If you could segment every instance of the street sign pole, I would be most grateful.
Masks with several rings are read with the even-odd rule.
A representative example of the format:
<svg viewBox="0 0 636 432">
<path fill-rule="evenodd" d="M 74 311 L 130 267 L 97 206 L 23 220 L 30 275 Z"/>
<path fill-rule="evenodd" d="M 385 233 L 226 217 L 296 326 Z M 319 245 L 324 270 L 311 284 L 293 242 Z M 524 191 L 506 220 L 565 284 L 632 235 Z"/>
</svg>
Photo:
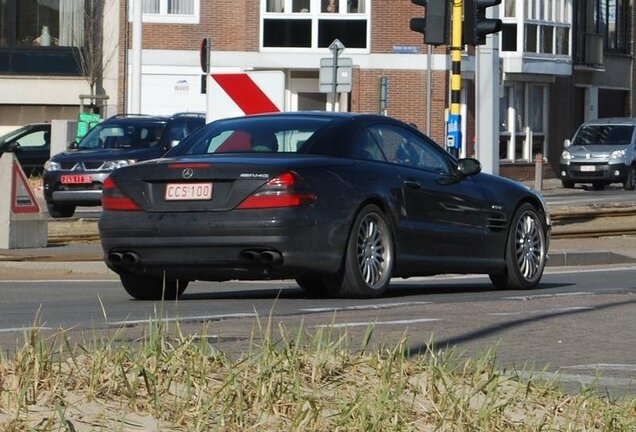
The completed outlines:
<svg viewBox="0 0 636 432">
<path fill-rule="evenodd" d="M 343 44 L 337 39 L 336 39 L 330 44 L 329 49 L 332 53 L 333 57 L 333 62 L 332 69 L 333 67 L 332 78 L 332 111 L 336 111 L 337 85 L 338 61 L 338 57 L 342 52 L 345 48 Z"/>
<path fill-rule="evenodd" d="M 447 150 L 455 156 L 459 156 L 462 142 L 461 127 L 461 62 L 462 40 L 462 22 L 463 0 L 453 1 L 452 10 L 452 15 L 451 58 L 452 62 L 451 85 L 451 101 L 447 126 Z"/>
</svg>

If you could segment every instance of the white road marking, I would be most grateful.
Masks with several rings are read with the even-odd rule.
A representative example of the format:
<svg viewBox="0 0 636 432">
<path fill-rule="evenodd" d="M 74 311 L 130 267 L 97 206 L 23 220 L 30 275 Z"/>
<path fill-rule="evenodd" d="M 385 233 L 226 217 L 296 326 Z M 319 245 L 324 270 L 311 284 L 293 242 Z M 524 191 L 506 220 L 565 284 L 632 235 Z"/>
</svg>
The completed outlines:
<svg viewBox="0 0 636 432">
<path fill-rule="evenodd" d="M 307 312 L 311 313 L 320 312 L 333 312 L 355 310 L 374 310 L 403 307 L 414 305 L 422 305 L 431 304 L 431 302 L 418 301 L 414 302 L 389 303 L 383 304 L 359 305 L 350 306 L 336 307 L 311 308 L 299 309 L 300 312 Z"/>
<path fill-rule="evenodd" d="M 235 313 L 233 314 L 212 315 L 196 316 L 188 316 L 180 317 L 162 318 L 158 319 L 152 318 L 133 320 L 111 321 L 107 323 L 110 326 L 126 326 L 144 324 L 154 321 L 165 322 L 178 322 L 201 321 L 216 321 L 225 319 L 244 318 L 251 318 L 256 317 L 256 314 L 250 313 Z"/>
<path fill-rule="evenodd" d="M 547 380 L 553 380 L 565 382 L 578 383 L 586 385 L 591 384 L 595 384 L 598 386 L 628 386 L 636 384 L 636 380 L 627 378 L 616 378 L 593 375 L 564 374 L 556 372 L 538 372 L 518 371 L 517 373 L 520 378 L 538 380 L 536 379 Z"/>
<path fill-rule="evenodd" d="M 438 319 L 431 319 L 423 318 L 421 319 L 404 320 L 384 321 L 376 321 L 356 322 L 333 324 L 327 324 L 323 325 L 313 326 L 313 328 L 341 328 L 358 327 L 362 327 L 384 325 L 396 325 L 413 324 L 426 323 L 440 321 L 442 320 Z"/>
<path fill-rule="evenodd" d="M 529 300 L 549 298 L 560 297 L 580 296 L 593 295 L 597 293 L 591 292 L 572 292 L 570 293 L 560 293 L 542 294 L 519 296 L 514 296 L 500 297 L 499 300 Z"/>
<path fill-rule="evenodd" d="M 552 313 L 560 313 L 573 311 L 590 310 L 597 309 L 594 307 L 567 307 L 563 308 L 559 308 L 539 310 L 525 311 L 505 312 L 491 313 L 487 315 L 494 316 L 504 316 L 527 315 L 539 314 Z"/>
<path fill-rule="evenodd" d="M 18 327 L 14 328 L 8 328 L 0 329 L 0 333 L 21 332 L 19 331 L 49 330 L 54 330 L 54 328 L 48 327 Z"/>
</svg>

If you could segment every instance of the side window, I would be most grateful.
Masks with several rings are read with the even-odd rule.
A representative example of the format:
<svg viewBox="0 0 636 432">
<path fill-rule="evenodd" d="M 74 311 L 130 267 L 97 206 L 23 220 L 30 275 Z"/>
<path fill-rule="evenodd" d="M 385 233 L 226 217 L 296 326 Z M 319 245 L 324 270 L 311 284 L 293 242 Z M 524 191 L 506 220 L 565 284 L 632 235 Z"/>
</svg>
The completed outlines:
<svg viewBox="0 0 636 432">
<path fill-rule="evenodd" d="M 408 130 L 392 125 L 371 126 L 365 133 L 365 137 L 361 141 L 361 149 L 362 153 L 374 147 L 368 143 L 373 142 L 380 151 L 382 156 L 375 155 L 370 159 L 377 160 L 384 160 L 396 164 L 425 170 L 441 174 L 448 174 L 452 171 L 447 157 L 444 151 L 432 141 L 424 139 Z M 370 158 L 361 156 L 363 158 Z"/>
<path fill-rule="evenodd" d="M 381 140 L 378 136 L 378 132 L 376 128 L 370 128 L 365 130 L 364 129 L 354 153 L 354 157 L 362 159 L 380 161 L 386 162 L 387 161 L 380 147 Z"/>
<path fill-rule="evenodd" d="M 43 147 L 48 144 L 47 141 L 47 132 L 42 130 L 29 133 L 21 137 L 16 141 L 20 146 L 22 150 L 28 151 L 29 149 L 33 149 L 37 147 Z"/>
</svg>

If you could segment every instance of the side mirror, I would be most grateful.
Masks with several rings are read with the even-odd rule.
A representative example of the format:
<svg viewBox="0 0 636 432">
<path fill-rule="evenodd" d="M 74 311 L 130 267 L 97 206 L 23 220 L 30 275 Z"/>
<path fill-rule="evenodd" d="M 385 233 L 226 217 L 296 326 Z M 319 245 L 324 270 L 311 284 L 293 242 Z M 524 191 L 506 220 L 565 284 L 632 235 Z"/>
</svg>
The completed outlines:
<svg viewBox="0 0 636 432">
<path fill-rule="evenodd" d="M 21 150 L 20 149 L 20 144 L 17 142 L 11 142 L 6 148 L 5 150 L 9 152 L 13 152 Z"/>
<path fill-rule="evenodd" d="M 481 172 L 481 163 L 476 159 L 470 158 L 459 159 L 457 168 L 460 174 L 465 177 L 471 176 L 477 174 Z"/>
<path fill-rule="evenodd" d="M 570 147 L 571 146 L 571 142 L 570 139 L 565 139 L 563 144 L 566 149 Z"/>
<path fill-rule="evenodd" d="M 69 149 L 76 149 L 77 147 L 77 143 L 78 145 L 77 141 L 73 141 L 69 143 L 67 147 Z"/>
<path fill-rule="evenodd" d="M 179 144 L 180 141 L 178 140 L 173 140 L 171 141 L 170 142 L 170 148 L 172 148 Z"/>
</svg>

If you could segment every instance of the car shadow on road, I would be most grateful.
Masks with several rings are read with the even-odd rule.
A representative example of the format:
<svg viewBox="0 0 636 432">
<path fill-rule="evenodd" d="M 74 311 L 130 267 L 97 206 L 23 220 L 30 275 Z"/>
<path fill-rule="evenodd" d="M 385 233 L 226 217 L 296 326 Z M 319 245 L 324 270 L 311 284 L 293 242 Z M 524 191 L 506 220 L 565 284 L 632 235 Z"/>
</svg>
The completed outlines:
<svg viewBox="0 0 636 432">
<path fill-rule="evenodd" d="M 574 284 L 564 283 L 543 283 L 536 289 L 529 291 L 502 291 L 496 290 L 491 283 L 449 283 L 437 284 L 433 282 L 419 283 L 409 283 L 399 282 L 391 285 L 385 294 L 381 297 L 386 299 L 418 296 L 452 294 L 490 293 L 500 295 L 506 293 L 513 295 L 534 295 L 538 293 L 545 294 L 546 290 L 565 288 Z M 219 292 L 212 291 L 208 292 L 185 293 L 180 297 L 180 301 L 203 300 L 234 300 L 249 299 L 253 300 L 260 299 L 264 300 L 271 299 L 318 299 L 322 300 L 332 298 L 326 294 L 309 293 L 297 287 L 293 282 L 287 287 L 275 289 L 267 288 L 231 290 Z"/>
<path fill-rule="evenodd" d="M 497 290 L 491 283 L 452 283 L 436 284 L 428 282 L 424 284 L 420 283 L 401 283 L 392 285 L 383 297 L 401 297 L 415 295 L 424 295 L 464 293 L 492 293 L 501 294 L 505 293 L 516 294 L 523 294 L 528 295 L 538 293 L 542 293 L 546 290 L 564 288 L 574 285 L 569 283 L 543 283 L 533 290 Z"/>
</svg>

